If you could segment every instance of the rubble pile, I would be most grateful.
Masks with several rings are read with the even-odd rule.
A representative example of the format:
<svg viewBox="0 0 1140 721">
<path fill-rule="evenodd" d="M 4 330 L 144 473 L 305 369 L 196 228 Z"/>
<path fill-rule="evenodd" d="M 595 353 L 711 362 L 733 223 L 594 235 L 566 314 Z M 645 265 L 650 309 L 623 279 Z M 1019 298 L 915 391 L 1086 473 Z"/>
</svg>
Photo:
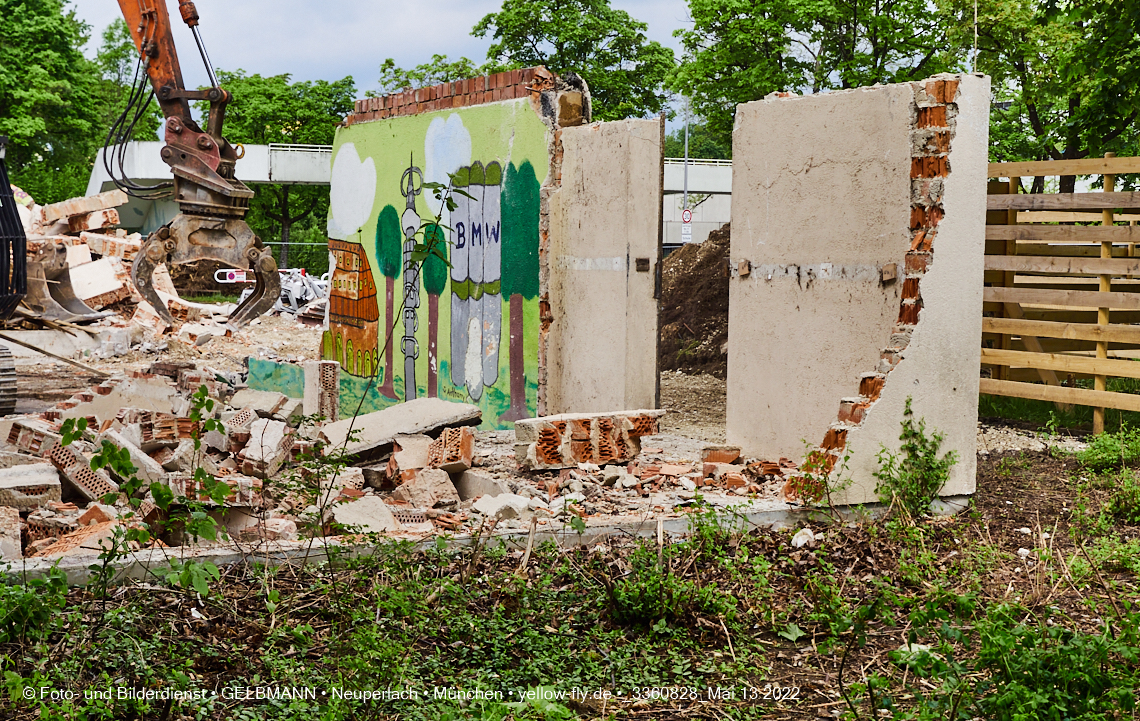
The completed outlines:
<svg viewBox="0 0 1140 721">
<path fill-rule="evenodd" d="M 296 541 L 308 536 L 368 533 L 421 536 L 438 532 L 468 533 L 489 523 L 506 530 L 539 524 L 560 527 L 576 516 L 595 526 L 690 510 L 702 501 L 722 507 L 759 499 L 776 499 L 793 463 L 744 462 L 735 446 L 706 446 L 697 460 L 640 445 L 645 436 L 668 441 L 656 427 L 663 411 L 649 410 L 556 416 L 518 421 L 515 432 L 473 430 L 483 420 L 479 407 L 426 397 L 352 419 L 317 423 L 316 409 L 327 407 L 337 385 L 324 384 L 304 400 L 246 387 L 241 374 L 186 362 L 154 362 L 147 370 L 114 376 L 40 414 L 0 419 L 0 547 L 5 559 L 99 554 L 120 527 L 146 522 L 156 536 L 154 546 L 211 545 L 183 534 L 176 520 L 192 501 L 203 504 L 229 536 L 215 543 L 257 544 Z M 92 457 L 108 444 L 127 456 L 143 484 L 132 500 L 121 490 L 127 480 L 110 467 L 92 467 Z M 230 490 L 222 503 L 211 499 L 198 471 L 225 483 Z M 81 418 L 87 422 L 81 438 L 63 446 L 63 422 Z M 337 367 L 335 362 L 309 361 L 304 372 L 317 383 Z M 166 487 L 175 500 L 168 515 L 155 500 L 153 483 Z M 216 402 L 209 411 L 194 395 L 203 387 Z"/>
</svg>

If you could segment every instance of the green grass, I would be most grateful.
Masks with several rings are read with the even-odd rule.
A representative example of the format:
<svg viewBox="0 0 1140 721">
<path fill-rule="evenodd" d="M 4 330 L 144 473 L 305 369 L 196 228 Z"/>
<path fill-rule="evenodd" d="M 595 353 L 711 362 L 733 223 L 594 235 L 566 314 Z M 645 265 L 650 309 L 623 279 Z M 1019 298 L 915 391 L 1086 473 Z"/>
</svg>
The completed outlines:
<svg viewBox="0 0 1140 721">
<path fill-rule="evenodd" d="M 186 300 L 197 303 L 210 304 L 214 304 L 237 303 L 241 294 L 213 293 L 209 294 L 188 294 L 181 296 Z"/>
<path fill-rule="evenodd" d="M 1072 412 L 1062 411 L 1052 402 L 982 394 L 979 398 L 979 416 L 1032 422 L 1045 429 L 1052 422 L 1057 428 L 1082 429 L 1092 429 L 1093 408 L 1086 406 L 1074 406 Z M 1140 428 L 1140 413 L 1106 409 L 1105 418 L 1105 431 L 1116 431 L 1123 425 Z M 1107 383 L 1107 390 L 1121 393 L 1140 394 L 1140 380 L 1134 379 L 1110 378 Z M 1076 387 L 1092 387 L 1092 380 L 1079 379 Z"/>
</svg>

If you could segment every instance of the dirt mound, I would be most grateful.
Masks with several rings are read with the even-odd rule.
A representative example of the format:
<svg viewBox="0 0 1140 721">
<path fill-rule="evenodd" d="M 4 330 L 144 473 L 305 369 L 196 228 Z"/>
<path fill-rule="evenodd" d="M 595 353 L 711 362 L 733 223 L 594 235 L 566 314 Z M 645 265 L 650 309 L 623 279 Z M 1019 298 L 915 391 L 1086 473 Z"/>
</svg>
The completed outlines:
<svg viewBox="0 0 1140 721">
<path fill-rule="evenodd" d="M 730 225 L 726 225 L 711 233 L 703 243 L 686 245 L 670 254 L 664 261 L 662 272 L 661 340 L 659 346 L 659 362 L 661 370 L 681 370 L 688 373 L 704 372 L 722 379 L 726 377 L 728 324 Z"/>
<path fill-rule="evenodd" d="M 190 296 L 216 294 L 231 295 L 239 294 L 246 285 L 238 284 L 221 284 L 216 282 L 214 278 L 215 271 L 229 267 L 214 260 L 201 260 L 196 262 L 176 265 L 170 270 L 172 281 L 181 295 Z"/>
</svg>

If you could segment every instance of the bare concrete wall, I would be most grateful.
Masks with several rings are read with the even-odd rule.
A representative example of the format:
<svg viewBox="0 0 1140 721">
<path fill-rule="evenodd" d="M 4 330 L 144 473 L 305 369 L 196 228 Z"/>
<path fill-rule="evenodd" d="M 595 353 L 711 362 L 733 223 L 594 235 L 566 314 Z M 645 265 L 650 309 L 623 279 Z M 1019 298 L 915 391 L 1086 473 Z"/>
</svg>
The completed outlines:
<svg viewBox="0 0 1140 721">
<path fill-rule="evenodd" d="M 661 199 L 661 126 L 658 120 L 625 120 L 562 129 L 561 185 L 549 195 L 549 281 L 550 323 L 547 337 L 546 402 L 540 413 L 551 414 L 655 407 L 657 304 L 654 294 L 654 270 L 657 262 Z"/>
<path fill-rule="evenodd" d="M 961 458 L 943 492 L 948 495 L 973 492 L 980 336 L 989 81 L 977 76 L 948 76 L 934 80 L 805 97 L 773 98 L 739 106 L 734 137 L 732 280 L 730 287 L 727 435 L 753 456 L 802 458 L 814 448 L 823 467 L 832 469 L 846 453 L 853 483 L 842 502 L 874 501 L 876 456 L 881 444 L 896 450 L 905 400 L 912 396 L 915 415 L 947 436 L 943 449 L 956 451 Z M 752 271 L 738 272 L 742 260 Z"/>
</svg>

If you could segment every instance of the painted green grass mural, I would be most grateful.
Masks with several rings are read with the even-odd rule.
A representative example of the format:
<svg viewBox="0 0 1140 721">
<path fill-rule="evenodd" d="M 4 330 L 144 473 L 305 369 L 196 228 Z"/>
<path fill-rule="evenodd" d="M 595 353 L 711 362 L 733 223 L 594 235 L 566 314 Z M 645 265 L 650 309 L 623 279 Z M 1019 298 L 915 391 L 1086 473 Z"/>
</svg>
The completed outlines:
<svg viewBox="0 0 1140 721">
<path fill-rule="evenodd" d="M 423 396 L 476 404 L 484 410 L 484 428 L 510 428 L 515 420 L 537 414 L 537 383 L 540 189 L 548 168 L 547 128 L 525 99 L 350 125 L 338 130 L 334 147 L 329 233 L 345 265 L 334 267 L 329 328 L 322 343 L 322 357 L 341 362 L 341 414 L 350 416 L 359 405 L 364 413 Z M 433 239 L 444 241 L 447 261 L 432 256 L 421 265 L 410 261 L 413 245 Z M 455 208 L 434 222 L 442 207 L 423 183 L 453 183 Z"/>
</svg>

